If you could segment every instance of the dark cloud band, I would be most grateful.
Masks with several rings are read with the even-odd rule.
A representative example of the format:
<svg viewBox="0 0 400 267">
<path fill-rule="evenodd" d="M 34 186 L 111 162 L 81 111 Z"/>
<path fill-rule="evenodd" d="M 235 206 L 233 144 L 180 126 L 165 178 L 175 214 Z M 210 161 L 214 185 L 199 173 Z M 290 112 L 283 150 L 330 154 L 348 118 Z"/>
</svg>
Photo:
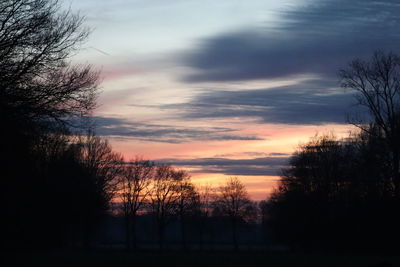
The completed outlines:
<svg viewBox="0 0 400 267">
<path fill-rule="evenodd" d="M 184 111 L 180 114 L 187 119 L 227 118 L 240 117 L 245 121 L 247 117 L 253 117 L 260 118 L 259 123 L 273 123 L 307 125 L 316 125 L 334 123 L 346 123 L 347 114 L 355 112 L 361 111 L 361 107 L 354 107 L 355 100 L 351 91 L 347 92 L 338 87 L 337 81 L 327 79 L 323 80 L 310 80 L 295 85 L 264 89 L 260 89 L 237 91 L 230 91 L 224 90 L 201 93 L 188 103 L 175 105 L 169 105 L 163 107 Z"/>
<path fill-rule="evenodd" d="M 327 74 L 334 74 L 349 61 L 355 57 L 369 56 L 375 50 L 386 50 L 399 51 L 398 44 L 400 40 L 399 23 L 400 3 L 396 0 L 371 1 L 359 0 L 321 0 L 314 1 L 309 5 L 293 10 L 282 12 L 282 23 L 274 28 L 264 25 L 258 29 L 249 29 L 222 34 L 203 40 L 202 44 L 184 57 L 184 63 L 198 71 L 194 74 L 184 77 L 184 80 L 191 82 L 212 81 L 225 81 L 246 80 L 264 78 L 273 78 L 306 73 Z"/>
<path fill-rule="evenodd" d="M 194 173 L 220 173 L 230 175 L 238 175 L 261 176 L 273 176 L 280 175 L 280 169 L 288 164 L 288 157 L 260 157 L 262 158 L 242 159 L 214 158 L 181 159 L 166 159 L 160 160 L 158 162 L 170 164 L 177 166 L 188 167 L 197 169 L 190 172 Z"/>
</svg>

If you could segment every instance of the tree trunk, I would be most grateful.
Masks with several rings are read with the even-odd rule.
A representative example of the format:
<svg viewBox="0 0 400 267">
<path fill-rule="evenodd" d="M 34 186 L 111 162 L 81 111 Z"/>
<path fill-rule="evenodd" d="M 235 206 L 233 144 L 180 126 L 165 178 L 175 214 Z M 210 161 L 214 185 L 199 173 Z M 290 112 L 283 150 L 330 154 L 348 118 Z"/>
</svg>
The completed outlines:
<svg viewBox="0 0 400 267">
<path fill-rule="evenodd" d="M 204 227 L 203 222 L 200 222 L 199 228 L 200 242 L 200 251 L 203 251 L 204 249 Z"/>
<path fill-rule="evenodd" d="M 183 250 L 187 250 L 186 237 L 185 221 L 184 216 L 181 216 L 181 234 L 182 248 Z"/>
<path fill-rule="evenodd" d="M 158 227 L 159 243 L 159 248 L 161 252 L 164 248 L 165 234 L 165 225 L 163 221 L 159 221 L 158 223 Z"/>
<path fill-rule="evenodd" d="M 132 237 L 132 246 L 133 250 L 136 250 L 137 248 L 137 244 L 136 227 L 136 222 L 137 218 L 135 215 L 132 219 L 132 225 L 131 229 Z"/>
<path fill-rule="evenodd" d="M 238 251 L 238 247 L 237 234 L 237 222 L 236 218 L 233 218 L 232 221 L 232 239 L 234 247 L 234 250 L 237 251 Z"/>
<path fill-rule="evenodd" d="M 84 238 L 83 243 L 84 248 L 85 250 L 89 250 L 91 247 L 91 232 L 92 228 L 88 221 L 85 224 L 85 228 L 83 238 Z"/>
<path fill-rule="evenodd" d="M 392 177 L 394 186 L 395 194 L 395 199 L 400 200 L 400 151 L 399 152 L 400 148 L 399 142 L 396 138 L 392 138 L 393 140 L 387 144 L 391 147 L 392 153 L 392 169 L 393 167 L 392 173 Z"/>
<path fill-rule="evenodd" d="M 126 248 L 129 252 L 131 249 L 131 220 L 130 216 L 127 216 L 126 219 Z"/>
<path fill-rule="evenodd" d="M 395 194 L 397 199 L 400 200 L 400 170 L 399 155 L 397 151 L 395 151 L 393 157 L 393 176 L 395 188 Z"/>
</svg>

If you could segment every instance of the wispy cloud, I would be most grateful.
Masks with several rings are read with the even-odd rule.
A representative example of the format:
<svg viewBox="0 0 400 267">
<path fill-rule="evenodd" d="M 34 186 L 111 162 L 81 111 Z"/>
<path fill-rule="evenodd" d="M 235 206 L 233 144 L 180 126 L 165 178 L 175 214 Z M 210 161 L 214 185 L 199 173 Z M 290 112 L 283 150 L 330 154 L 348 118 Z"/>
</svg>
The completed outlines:
<svg viewBox="0 0 400 267">
<path fill-rule="evenodd" d="M 190 127 L 156 124 L 149 124 L 141 122 L 133 122 L 122 118 L 104 117 L 93 117 L 92 119 L 96 127 L 96 133 L 102 136 L 121 138 L 130 138 L 145 141 L 171 143 L 183 143 L 196 140 L 197 141 L 205 140 L 209 141 L 244 140 L 250 141 L 255 140 L 263 140 L 262 138 L 255 136 L 247 136 L 236 134 L 237 130 L 223 127 Z"/>
</svg>

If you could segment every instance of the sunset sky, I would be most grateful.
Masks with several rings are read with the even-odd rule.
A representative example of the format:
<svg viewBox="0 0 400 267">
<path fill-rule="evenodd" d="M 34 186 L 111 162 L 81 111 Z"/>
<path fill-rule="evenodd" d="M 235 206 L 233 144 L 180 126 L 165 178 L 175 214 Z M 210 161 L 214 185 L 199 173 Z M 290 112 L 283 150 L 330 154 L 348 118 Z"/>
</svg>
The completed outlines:
<svg viewBox="0 0 400 267">
<path fill-rule="evenodd" d="M 338 136 L 346 135 L 351 128 L 345 123 L 347 114 L 363 113 L 362 109 L 354 106 L 355 101 L 352 92 L 341 88 L 337 73 L 356 57 L 369 58 L 374 50 L 397 51 L 399 46 L 400 3 L 394 0 L 378 1 L 352 0 L 270 0 L 258 1 L 218 0 L 116 0 L 106 1 L 84 0 L 70 0 L 62 3 L 86 17 L 85 25 L 92 29 L 92 33 L 80 52 L 72 60 L 77 63 L 89 63 L 103 72 L 99 105 L 94 114 L 98 134 L 109 139 L 114 149 L 129 159 L 138 156 L 188 169 L 197 184 L 212 183 L 215 187 L 225 181 L 225 177 L 238 176 L 246 185 L 254 200 L 265 199 L 279 177 L 279 169 L 287 163 L 288 158 L 298 145 L 317 133 L 332 131 Z"/>
</svg>

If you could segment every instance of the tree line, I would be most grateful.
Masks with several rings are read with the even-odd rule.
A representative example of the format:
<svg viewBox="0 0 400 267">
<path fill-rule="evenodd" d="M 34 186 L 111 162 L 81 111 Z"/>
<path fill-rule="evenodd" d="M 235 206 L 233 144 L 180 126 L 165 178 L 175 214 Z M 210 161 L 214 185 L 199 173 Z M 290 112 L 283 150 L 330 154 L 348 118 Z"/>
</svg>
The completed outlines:
<svg viewBox="0 0 400 267">
<path fill-rule="evenodd" d="M 236 177 L 229 178 L 224 185 L 217 188 L 212 188 L 208 186 L 199 187 L 194 185 L 186 171 L 176 169 L 169 165 L 159 165 L 136 158 L 134 161 L 126 162 L 121 175 L 119 177 L 119 189 L 115 201 L 117 214 L 124 216 L 126 228 L 126 249 L 137 249 L 137 232 L 144 229 L 137 229 L 137 221 L 146 216 L 151 217 L 155 225 L 154 229 L 157 233 L 158 248 L 162 250 L 165 244 L 165 236 L 167 228 L 172 221 L 179 226 L 179 230 L 174 233 L 180 237 L 180 247 L 185 250 L 195 243 L 201 249 L 203 245 L 209 224 L 213 221 L 222 219 L 226 225 L 225 229 L 220 227 L 219 231 L 224 232 L 228 231 L 232 237 L 229 241 L 236 250 L 239 246 L 237 229 L 239 224 L 257 221 L 257 208 L 256 203 L 251 201 L 243 183 Z"/>
</svg>

